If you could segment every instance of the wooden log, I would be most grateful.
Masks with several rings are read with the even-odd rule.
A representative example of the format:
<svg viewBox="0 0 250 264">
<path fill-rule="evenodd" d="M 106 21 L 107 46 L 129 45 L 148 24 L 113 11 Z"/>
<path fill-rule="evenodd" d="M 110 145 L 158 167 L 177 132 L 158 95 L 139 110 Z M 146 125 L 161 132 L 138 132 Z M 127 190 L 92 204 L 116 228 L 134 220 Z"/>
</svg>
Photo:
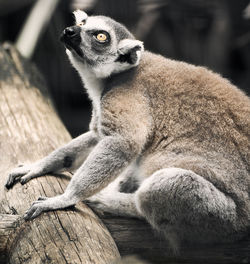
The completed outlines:
<svg viewBox="0 0 250 264">
<path fill-rule="evenodd" d="M 128 218 L 118 217 L 108 214 L 103 214 L 97 211 L 96 212 L 110 232 L 116 243 L 121 256 L 131 255 L 137 255 L 150 263 L 161 264 L 171 263 L 172 264 L 218 264 L 239 264 L 250 263 L 250 236 L 241 241 L 233 243 L 208 245 L 190 245 L 186 244 L 181 247 L 179 252 L 177 255 L 173 252 L 164 238 L 159 234 L 152 230 L 148 223 L 142 220 Z"/>
<path fill-rule="evenodd" d="M 119 252 L 109 232 L 95 214 L 85 204 L 78 204 L 74 210 L 63 210 L 45 213 L 32 221 L 25 222 L 21 216 L 40 195 L 49 196 L 54 196 L 63 192 L 71 176 L 66 174 L 61 178 L 53 176 L 47 176 L 32 180 L 23 186 L 18 183 L 8 191 L 4 188 L 4 184 L 10 171 L 20 163 L 31 163 L 46 155 L 56 148 L 72 139 L 56 114 L 48 97 L 44 82 L 36 69 L 28 61 L 22 60 L 14 48 L 9 46 L 4 48 L 0 46 L 0 166 L 1 170 L 0 185 L 0 263 L 33 263 L 90 263 L 103 264 L 110 263 L 119 257 Z"/>
</svg>

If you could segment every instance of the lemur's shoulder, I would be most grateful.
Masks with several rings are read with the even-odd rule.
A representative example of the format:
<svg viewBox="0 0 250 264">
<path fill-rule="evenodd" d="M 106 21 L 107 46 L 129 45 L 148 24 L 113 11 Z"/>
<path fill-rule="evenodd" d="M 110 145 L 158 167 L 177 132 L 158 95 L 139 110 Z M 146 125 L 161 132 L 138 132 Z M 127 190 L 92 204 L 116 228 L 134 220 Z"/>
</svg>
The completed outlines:
<svg viewBox="0 0 250 264">
<path fill-rule="evenodd" d="M 231 105 L 236 105 L 241 104 L 249 107 L 250 103 L 249 97 L 242 91 L 234 85 L 227 79 L 207 68 L 202 66 L 198 66 L 181 61 L 166 58 L 160 55 L 145 51 L 142 56 L 141 61 L 137 70 L 137 81 L 142 82 L 150 88 L 155 89 L 159 92 L 166 92 L 170 95 L 175 94 L 190 94 L 190 96 L 205 96 L 211 99 L 212 98 L 222 101 L 227 102 Z"/>
</svg>

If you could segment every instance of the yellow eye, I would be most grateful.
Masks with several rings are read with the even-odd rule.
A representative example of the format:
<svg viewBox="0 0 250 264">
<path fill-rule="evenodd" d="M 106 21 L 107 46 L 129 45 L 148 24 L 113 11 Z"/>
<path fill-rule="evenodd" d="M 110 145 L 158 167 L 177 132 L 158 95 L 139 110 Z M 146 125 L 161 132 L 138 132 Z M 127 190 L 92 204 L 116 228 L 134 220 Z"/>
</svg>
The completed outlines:
<svg viewBox="0 0 250 264">
<path fill-rule="evenodd" d="M 103 33 L 99 33 L 96 37 L 98 41 L 99 40 L 101 42 L 103 42 L 107 40 L 107 36 Z"/>
</svg>

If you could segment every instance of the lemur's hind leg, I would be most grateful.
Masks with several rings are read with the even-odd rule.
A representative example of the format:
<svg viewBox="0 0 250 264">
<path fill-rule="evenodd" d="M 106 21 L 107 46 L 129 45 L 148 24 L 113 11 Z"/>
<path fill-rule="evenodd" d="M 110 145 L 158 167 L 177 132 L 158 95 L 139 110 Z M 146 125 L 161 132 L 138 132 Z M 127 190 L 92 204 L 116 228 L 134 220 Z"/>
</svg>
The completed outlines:
<svg viewBox="0 0 250 264">
<path fill-rule="evenodd" d="M 213 184 L 191 171 L 178 168 L 167 168 L 158 171 L 144 181 L 135 193 L 121 193 L 114 182 L 109 186 L 98 194 L 88 199 L 92 207 L 97 208 L 102 211 L 109 212 L 117 215 L 144 218 L 158 231 L 165 234 L 173 249 L 177 251 L 179 242 L 184 239 L 191 241 L 199 241 L 199 239 L 209 242 L 216 241 L 218 238 L 226 240 L 235 235 L 237 223 L 237 217 L 236 206 L 233 200 L 217 189 Z"/>
<path fill-rule="evenodd" d="M 135 200 L 137 208 L 142 216 L 156 229 L 165 234 L 173 248 L 178 248 L 179 240 L 187 239 L 193 241 L 199 241 L 201 233 L 204 234 L 203 239 L 209 242 L 223 237 L 226 239 L 234 234 L 236 227 L 237 219 L 236 206 L 233 200 L 217 189 L 213 184 L 191 171 L 178 168 L 167 168 L 158 171 L 144 181 L 140 187 L 136 192 Z"/>
<path fill-rule="evenodd" d="M 107 189 L 91 197 L 84 201 L 94 210 L 96 209 L 101 212 L 105 212 L 120 216 L 127 217 L 143 218 L 140 214 L 136 207 L 135 198 L 135 193 L 124 193 L 117 191 L 111 192 L 106 192 L 108 190 Z"/>
<path fill-rule="evenodd" d="M 92 196 L 84 201 L 93 209 L 97 209 L 98 211 L 111 213 L 116 215 L 128 217 L 134 217 L 141 218 L 141 216 L 136 208 L 135 201 L 135 191 L 138 187 L 138 182 L 133 176 L 134 172 L 131 167 L 130 167 L 116 179 L 112 182 L 105 188 L 98 193 Z"/>
</svg>

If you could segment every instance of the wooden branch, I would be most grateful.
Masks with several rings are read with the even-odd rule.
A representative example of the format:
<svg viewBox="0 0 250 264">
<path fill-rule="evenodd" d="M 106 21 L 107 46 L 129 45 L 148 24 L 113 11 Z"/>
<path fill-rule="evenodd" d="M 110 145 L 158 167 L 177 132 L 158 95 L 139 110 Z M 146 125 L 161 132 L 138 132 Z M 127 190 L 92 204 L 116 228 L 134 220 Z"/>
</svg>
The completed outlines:
<svg viewBox="0 0 250 264">
<path fill-rule="evenodd" d="M 16 215 L 6 214 L 0 214 L 0 253 L 3 253 L 1 254 L 0 255 L 0 263 L 4 263 L 5 258 L 7 257 L 5 253 L 5 249 L 7 246 L 8 242 L 10 239 L 11 234 L 14 232 L 18 225 L 18 219 L 20 219 L 20 216 Z"/>
<path fill-rule="evenodd" d="M 162 235 L 153 231 L 149 224 L 141 220 L 129 218 L 116 217 L 109 214 L 103 214 L 97 211 L 97 213 L 110 232 L 116 243 L 121 256 L 129 255 L 133 254 L 138 255 L 143 259 L 151 262 L 148 263 L 157 263 L 192 264 L 231 264 L 250 263 L 250 236 L 246 239 L 242 241 L 230 244 L 200 245 L 183 245 L 178 254 L 175 255 Z"/>
<path fill-rule="evenodd" d="M 17 49 L 24 58 L 29 59 L 32 57 L 34 51 L 39 38 L 40 38 L 45 28 L 49 22 L 58 4 L 59 0 L 38 0 L 34 5 L 28 16 L 26 21 L 17 39 L 16 44 Z"/>
<path fill-rule="evenodd" d="M 28 62 L 21 59 L 16 50 L 10 46 L 6 48 L 0 47 L 0 166 L 1 170 L 0 185 L 0 248 L 1 263 L 33 263 L 98 263 L 110 263 L 120 257 L 117 248 L 109 232 L 102 223 L 88 207 L 83 204 L 77 205 L 75 209 L 57 211 L 45 213 L 36 219 L 26 222 L 20 217 L 40 195 L 49 196 L 54 196 L 63 192 L 71 176 L 66 175 L 62 178 L 47 176 L 34 179 L 23 186 L 18 183 L 8 191 L 4 187 L 9 172 L 20 163 L 28 163 L 33 162 L 49 153 L 54 149 L 64 144 L 70 140 L 70 136 L 56 114 L 47 95 L 43 80 L 35 68 Z"/>
</svg>

